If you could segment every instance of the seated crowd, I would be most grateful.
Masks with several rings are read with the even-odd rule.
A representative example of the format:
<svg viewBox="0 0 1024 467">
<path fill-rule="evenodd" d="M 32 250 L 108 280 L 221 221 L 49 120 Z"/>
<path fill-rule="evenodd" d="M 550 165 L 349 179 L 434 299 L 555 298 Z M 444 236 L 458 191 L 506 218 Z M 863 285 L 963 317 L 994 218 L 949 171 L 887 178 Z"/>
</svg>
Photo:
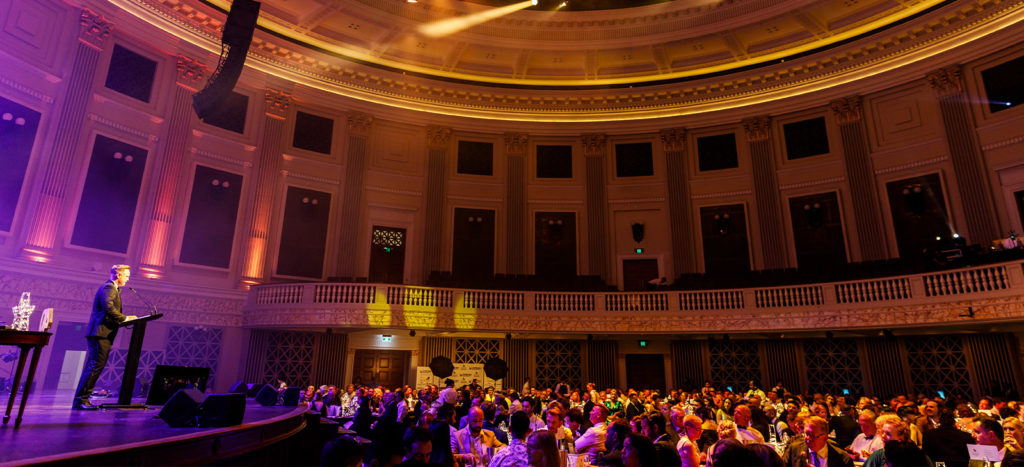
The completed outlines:
<svg viewBox="0 0 1024 467">
<path fill-rule="evenodd" d="M 1024 466 L 1024 425 L 1021 421 L 1022 402 L 983 398 L 975 405 L 969 401 L 951 398 L 899 396 L 886 401 L 873 396 L 854 399 L 826 394 L 801 395 L 788 392 L 781 383 L 765 392 L 751 382 L 746 392 L 717 391 L 710 383 L 691 391 L 673 390 L 664 395 L 652 390 L 598 390 L 592 383 L 579 390 L 563 382 L 547 390 L 524 385 L 523 390 L 483 388 L 475 382 L 458 389 L 450 379 L 444 388 L 430 386 L 416 390 L 408 386 L 394 389 L 349 386 L 342 392 L 333 387 L 309 387 L 302 399 L 311 409 L 350 428 L 356 435 L 342 435 L 325 445 L 321 458 L 322 465 L 365 466 L 546 466 L 584 465 L 661 467 L 706 465 L 710 467 L 813 466 L 919 467 L 941 465 L 948 467 L 985 465 L 969 459 L 967 445 L 994 446 L 1003 466 Z"/>
</svg>

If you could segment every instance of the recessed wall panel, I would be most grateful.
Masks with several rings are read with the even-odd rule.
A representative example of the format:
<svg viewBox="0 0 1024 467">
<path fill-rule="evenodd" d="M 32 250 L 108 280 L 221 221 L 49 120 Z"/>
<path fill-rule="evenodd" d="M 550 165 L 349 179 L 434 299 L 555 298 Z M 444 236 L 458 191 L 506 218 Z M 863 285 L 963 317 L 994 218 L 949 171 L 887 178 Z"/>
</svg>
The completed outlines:
<svg viewBox="0 0 1024 467">
<path fill-rule="evenodd" d="M 103 135 L 96 135 L 95 141 L 84 185 L 71 240 L 71 244 L 126 254 L 131 233 L 148 152 L 144 149 Z"/>
<path fill-rule="evenodd" d="M 182 241 L 180 262 L 223 268 L 229 268 L 243 179 L 240 175 L 200 165 L 195 170 L 187 218 Z"/>
</svg>

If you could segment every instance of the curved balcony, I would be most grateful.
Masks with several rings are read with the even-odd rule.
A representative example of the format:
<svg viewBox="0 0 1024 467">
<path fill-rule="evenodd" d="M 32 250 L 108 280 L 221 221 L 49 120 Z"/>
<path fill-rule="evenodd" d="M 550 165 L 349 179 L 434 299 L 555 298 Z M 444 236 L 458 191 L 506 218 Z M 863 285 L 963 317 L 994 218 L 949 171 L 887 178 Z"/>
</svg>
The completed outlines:
<svg viewBox="0 0 1024 467">
<path fill-rule="evenodd" d="M 937 272 L 862 280 L 773 287 L 689 291 L 613 292 L 536 292 L 424 287 L 388 284 L 334 283 L 273 284 L 252 286 L 244 311 L 244 325 L 251 327 L 334 327 L 499 332 L 694 334 L 760 332 L 952 326 L 1013 322 L 1024 319 L 1024 261 L 1016 261 Z"/>
</svg>

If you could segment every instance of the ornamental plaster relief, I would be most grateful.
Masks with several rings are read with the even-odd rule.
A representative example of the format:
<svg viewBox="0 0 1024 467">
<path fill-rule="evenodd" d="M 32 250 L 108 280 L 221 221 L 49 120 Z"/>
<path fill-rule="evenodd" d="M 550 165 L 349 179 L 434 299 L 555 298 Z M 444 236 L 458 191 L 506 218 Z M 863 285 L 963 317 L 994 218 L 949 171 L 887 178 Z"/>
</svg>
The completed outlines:
<svg viewBox="0 0 1024 467">
<path fill-rule="evenodd" d="M 930 66 L 971 59 L 972 49 L 958 46 L 956 57 L 936 58 L 926 52 L 951 40 L 960 44 L 986 36 L 985 26 L 1001 21 L 1012 21 L 1024 11 L 1024 2 L 999 3 L 979 1 L 954 11 L 929 16 L 914 28 L 898 28 L 875 35 L 871 42 L 860 41 L 832 49 L 824 56 L 818 54 L 773 66 L 757 68 L 727 81 L 697 80 L 681 85 L 648 86 L 625 90 L 579 90 L 567 97 L 560 91 L 529 88 L 521 91 L 459 84 L 394 75 L 299 47 L 268 42 L 266 36 L 256 35 L 249 57 L 276 68 L 296 81 L 313 80 L 327 85 L 324 89 L 357 99 L 429 112 L 459 113 L 465 116 L 542 121 L 573 120 L 599 121 L 619 118 L 624 111 L 636 118 L 696 114 L 735 106 L 738 102 L 757 103 L 788 97 L 849 82 L 854 77 L 882 74 L 885 70 L 900 70 L 903 82 L 919 77 L 906 66 L 925 60 L 912 55 L 917 52 L 926 53 Z M 207 43 L 219 43 L 219 24 L 181 2 L 148 0 L 135 5 L 139 8 L 175 23 L 175 27 L 201 33 Z M 890 73 L 884 78 L 857 81 L 858 92 L 882 89 L 895 84 Z"/>
<path fill-rule="evenodd" d="M 76 281 L 63 278 L 47 278 L 14 273 L 2 272 L 0 276 L 0 304 L 7 303 L 15 304 L 23 291 L 31 292 L 33 303 L 37 304 L 38 309 L 53 307 L 58 316 L 74 316 L 87 318 L 96 291 L 106 278 L 104 272 L 96 273 L 96 281 L 89 283 Z M 242 308 L 245 299 L 240 295 L 236 300 L 222 297 L 203 296 L 194 290 L 178 293 L 160 292 L 148 289 L 145 285 L 133 284 L 135 288 L 151 302 L 164 314 L 163 322 L 191 324 L 204 324 L 220 326 L 240 326 L 242 321 Z M 147 311 L 135 297 L 125 299 L 126 311 L 137 314 Z"/>
</svg>

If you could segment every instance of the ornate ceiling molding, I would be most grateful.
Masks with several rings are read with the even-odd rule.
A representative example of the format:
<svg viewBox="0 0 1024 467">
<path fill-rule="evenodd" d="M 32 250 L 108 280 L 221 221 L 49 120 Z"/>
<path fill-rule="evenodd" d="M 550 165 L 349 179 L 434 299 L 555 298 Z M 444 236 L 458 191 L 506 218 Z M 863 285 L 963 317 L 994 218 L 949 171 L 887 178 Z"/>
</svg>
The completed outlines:
<svg viewBox="0 0 1024 467">
<path fill-rule="evenodd" d="M 600 81 L 587 71 L 583 79 L 569 81 L 566 85 L 531 86 L 529 80 L 513 80 L 514 86 L 478 81 L 466 74 L 462 79 L 383 68 L 307 48 L 284 39 L 259 32 L 254 40 L 248 63 L 254 69 L 339 96 L 407 110 L 480 119 L 538 122 L 589 122 L 656 119 L 702 114 L 792 99 L 855 83 L 859 89 L 891 86 L 894 72 L 904 81 L 921 78 L 915 75 L 905 76 L 904 70 L 935 62 L 935 56 L 945 56 L 946 64 L 966 57 L 962 51 L 972 43 L 999 32 L 1017 30 L 1024 19 L 1024 0 L 999 3 L 978 0 L 953 2 L 953 6 L 932 11 L 898 26 L 824 51 L 769 66 L 757 67 L 724 75 L 677 82 L 653 83 L 636 87 L 591 88 Z M 194 3 L 166 0 L 110 0 L 120 8 L 172 34 L 214 52 L 219 51 L 219 11 L 188 7 Z M 672 76 L 671 71 L 658 68 L 641 79 Z M 587 52 L 584 61 L 600 62 L 599 53 Z M 708 61 L 701 70 L 714 70 L 717 65 Z"/>
</svg>

